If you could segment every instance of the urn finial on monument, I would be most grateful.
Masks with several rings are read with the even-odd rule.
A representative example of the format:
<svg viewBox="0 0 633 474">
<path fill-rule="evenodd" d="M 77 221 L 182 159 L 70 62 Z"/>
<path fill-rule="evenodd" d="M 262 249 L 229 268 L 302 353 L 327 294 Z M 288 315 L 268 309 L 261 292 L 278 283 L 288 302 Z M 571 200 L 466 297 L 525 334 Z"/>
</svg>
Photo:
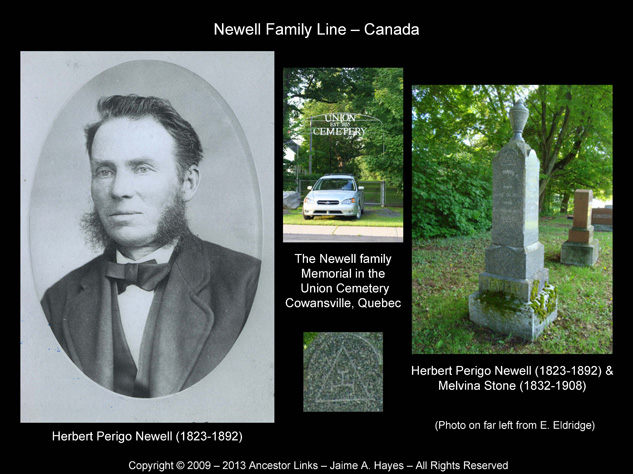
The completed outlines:
<svg viewBox="0 0 633 474">
<path fill-rule="evenodd" d="M 509 116 L 513 132 L 513 136 L 511 140 L 525 141 L 522 136 L 523 130 L 527 122 L 529 114 L 528 108 L 523 105 L 522 101 L 518 100 L 520 101 L 515 102 L 514 106 L 510 109 Z"/>
</svg>

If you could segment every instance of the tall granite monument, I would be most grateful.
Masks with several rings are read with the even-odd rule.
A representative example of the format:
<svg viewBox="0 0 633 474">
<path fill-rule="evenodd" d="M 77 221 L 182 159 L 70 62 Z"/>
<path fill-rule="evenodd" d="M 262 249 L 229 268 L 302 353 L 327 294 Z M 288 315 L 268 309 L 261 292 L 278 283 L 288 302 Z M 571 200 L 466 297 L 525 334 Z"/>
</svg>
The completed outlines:
<svg viewBox="0 0 633 474">
<path fill-rule="evenodd" d="M 557 317 L 557 288 L 549 284 L 549 270 L 544 267 L 544 247 L 538 240 L 539 161 L 536 154 L 524 140 L 522 134 L 529 114 L 528 109 L 519 101 L 510 110 L 510 120 L 514 134 L 510 140 L 493 159 L 493 207 L 492 242 L 485 252 L 485 271 L 479 274 L 479 290 L 469 296 L 469 313 L 471 321 L 501 333 L 514 335 L 530 341 L 536 340 L 545 327 Z"/>
<path fill-rule="evenodd" d="M 580 189 L 575 191 L 574 200 L 574 208 L 573 225 L 569 232 L 567 241 L 561 245 L 561 262 L 568 265 L 589 266 L 593 266 L 597 261 L 599 250 L 599 241 L 594 238 L 594 228 L 592 224 L 592 205 L 593 195 L 592 190 L 584 190 Z"/>
<path fill-rule="evenodd" d="M 304 393 L 303 408 L 305 412 L 379 412 L 383 410 L 382 348 L 382 333 L 319 333 L 304 353 Z"/>
</svg>

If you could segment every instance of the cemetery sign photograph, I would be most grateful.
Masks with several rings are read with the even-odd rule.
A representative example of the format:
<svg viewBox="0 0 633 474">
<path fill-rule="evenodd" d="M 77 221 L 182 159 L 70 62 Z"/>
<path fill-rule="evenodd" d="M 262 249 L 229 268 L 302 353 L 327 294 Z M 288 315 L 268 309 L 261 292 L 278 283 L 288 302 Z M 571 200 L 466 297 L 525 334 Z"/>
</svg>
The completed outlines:
<svg viewBox="0 0 633 474">
<path fill-rule="evenodd" d="M 284 159 L 283 163 L 284 241 L 369 241 L 402 242 L 404 217 L 403 160 L 403 113 L 402 70 L 386 68 L 302 68 L 298 69 L 284 69 Z"/>
</svg>

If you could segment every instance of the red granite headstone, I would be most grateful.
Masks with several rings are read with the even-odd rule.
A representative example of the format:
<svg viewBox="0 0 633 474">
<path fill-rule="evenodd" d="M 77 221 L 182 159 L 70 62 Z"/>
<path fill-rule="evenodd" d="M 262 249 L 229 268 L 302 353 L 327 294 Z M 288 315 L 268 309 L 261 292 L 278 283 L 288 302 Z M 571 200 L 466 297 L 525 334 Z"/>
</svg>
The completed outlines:
<svg viewBox="0 0 633 474">
<path fill-rule="evenodd" d="M 592 216 L 591 207 L 593 195 L 592 190 L 584 190 L 580 189 L 575 191 L 574 200 L 574 209 L 573 226 L 569 231 L 569 241 L 572 242 L 589 243 L 593 237 Z"/>
</svg>

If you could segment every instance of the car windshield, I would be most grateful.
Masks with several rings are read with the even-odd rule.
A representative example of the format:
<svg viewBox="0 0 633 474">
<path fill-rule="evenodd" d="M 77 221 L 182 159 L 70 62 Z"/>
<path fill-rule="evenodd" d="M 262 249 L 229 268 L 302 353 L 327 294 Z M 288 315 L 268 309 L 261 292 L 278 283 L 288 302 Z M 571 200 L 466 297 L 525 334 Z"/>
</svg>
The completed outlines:
<svg viewBox="0 0 633 474">
<path fill-rule="evenodd" d="M 314 190 L 345 190 L 354 191 L 356 190 L 353 179 L 345 178 L 328 178 L 326 179 L 320 179 L 314 187 Z"/>
</svg>

